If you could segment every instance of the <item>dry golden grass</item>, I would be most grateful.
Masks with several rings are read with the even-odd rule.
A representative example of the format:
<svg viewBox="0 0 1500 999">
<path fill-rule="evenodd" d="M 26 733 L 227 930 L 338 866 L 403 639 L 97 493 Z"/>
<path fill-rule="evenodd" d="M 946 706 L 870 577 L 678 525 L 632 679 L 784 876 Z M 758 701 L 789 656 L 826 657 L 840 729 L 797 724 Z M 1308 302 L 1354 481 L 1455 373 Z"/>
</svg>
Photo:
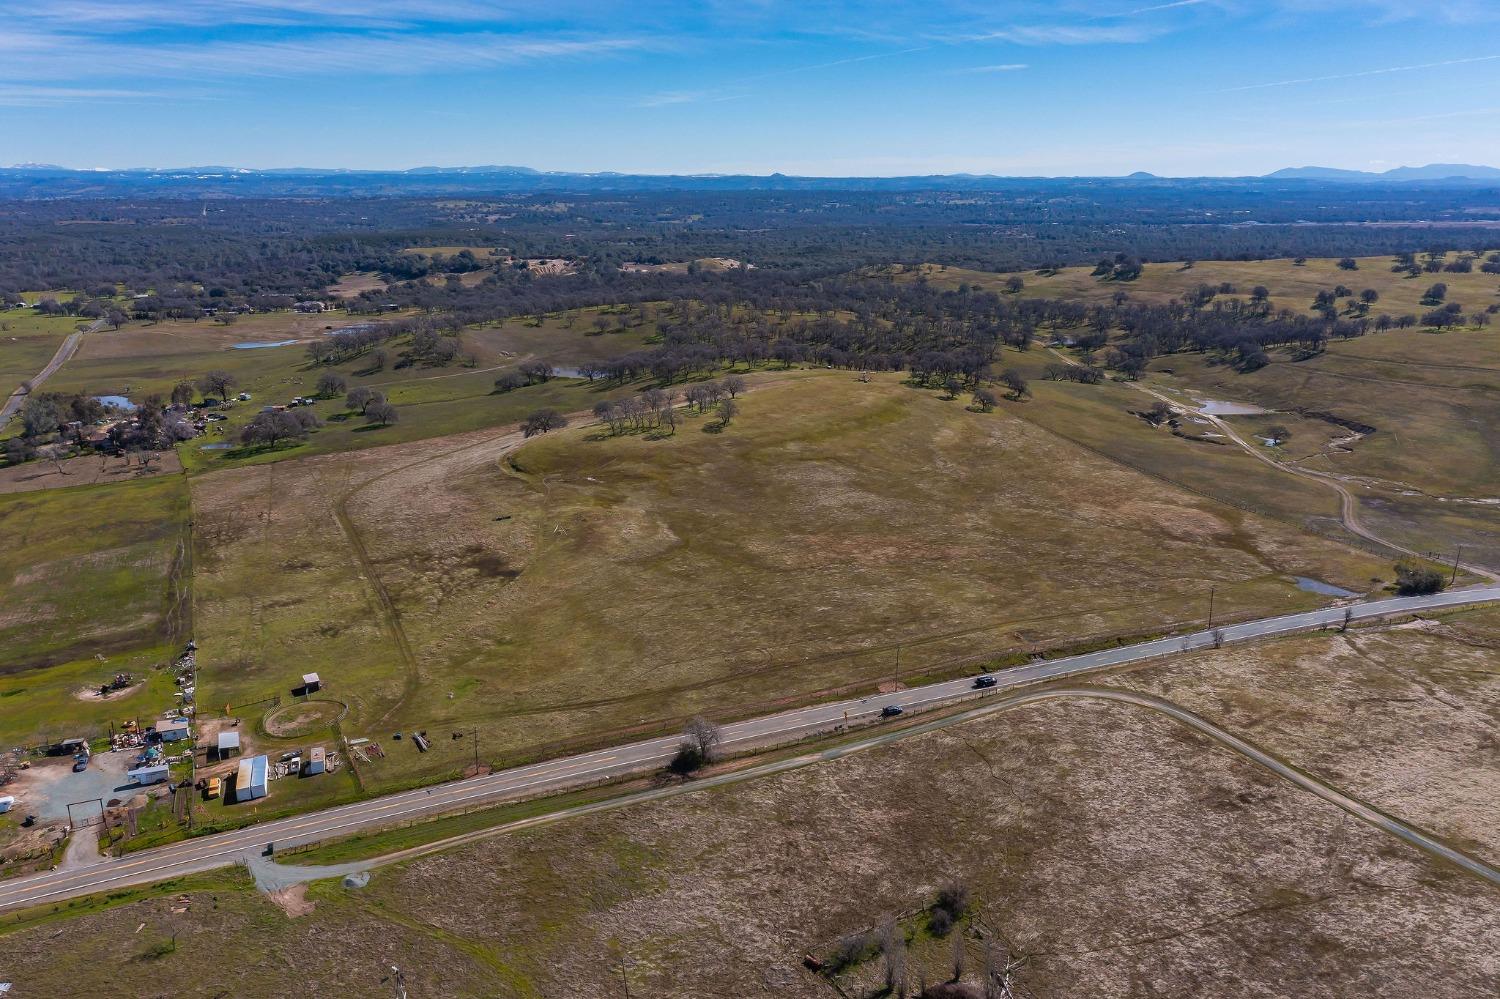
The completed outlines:
<svg viewBox="0 0 1500 999">
<path fill-rule="evenodd" d="M 1306 574 L 1361 591 L 1389 567 L 1354 551 L 1146 478 L 1003 413 L 981 414 L 886 379 L 863 385 L 848 374 L 794 373 L 743 398 L 741 416 L 722 433 L 703 433 L 710 421 L 694 417 L 672 438 L 604 438 L 599 428 L 573 429 L 532 442 L 505 461 L 517 440 L 486 433 L 205 476 L 195 481 L 201 543 L 198 578 L 202 681 L 211 702 L 243 702 L 286 688 L 310 668 L 355 708 L 345 730 L 379 737 L 419 726 L 442 732 L 480 725 L 487 753 L 531 752 L 570 739 L 618 739 L 701 711 L 720 716 L 755 713 L 838 690 L 872 688 L 901 669 L 903 677 L 956 670 L 989 656 L 1169 629 L 1202 619 L 1213 584 L 1220 615 L 1258 615 L 1314 605 L 1289 577 Z M 441 752 L 403 754 L 385 768 L 392 775 L 456 771 L 468 745 L 446 742 Z M 382 604 L 393 606 L 412 656 L 402 653 Z"/>
<path fill-rule="evenodd" d="M 623 970 L 632 994 L 709 997 L 771 994 L 821 999 L 829 985 L 800 966 L 803 954 L 828 955 L 839 939 L 901 916 L 913 927 L 950 878 L 972 888 L 973 916 L 1029 957 L 1020 981 L 1037 996 L 1378 996 L 1460 999 L 1489 993 L 1496 971 L 1490 940 L 1500 931 L 1493 887 L 1439 865 L 1148 710 L 1110 703 L 1059 702 L 1022 708 L 784 775 L 591 816 L 463 847 L 381 871 L 359 892 L 326 883 L 309 887 L 294 920 L 265 898 L 225 889 L 191 891 L 192 912 L 174 918 L 167 898 L 6 936 L 7 973 L 19 988 L 42 995 L 97 981 L 128 994 L 146 994 L 166 975 L 206 994 L 273 996 L 312 988 L 378 994 L 389 963 L 401 966 L 413 994 L 518 996 L 615 995 Z M 1457 616 L 1437 631 L 1361 631 L 1352 658 L 1341 635 L 1301 638 L 1234 652 L 1206 653 L 1124 677 L 1130 685 L 1166 690 L 1206 715 L 1411 821 L 1493 828 L 1492 800 L 1463 802 L 1481 765 L 1463 753 L 1492 730 L 1498 682 L 1473 651 L 1500 641 L 1500 619 L 1489 613 Z M 911 979 L 945 979 L 950 945 L 919 934 L 910 947 Z M 179 952 L 148 962 L 138 954 L 175 930 Z M 869 996 L 876 968 L 842 978 L 847 994 Z M 970 938 L 969 976 L 977 969 L 979 944 Z M 1361 740 L 1372 724 L 1373 758 Z"/>
</svg>

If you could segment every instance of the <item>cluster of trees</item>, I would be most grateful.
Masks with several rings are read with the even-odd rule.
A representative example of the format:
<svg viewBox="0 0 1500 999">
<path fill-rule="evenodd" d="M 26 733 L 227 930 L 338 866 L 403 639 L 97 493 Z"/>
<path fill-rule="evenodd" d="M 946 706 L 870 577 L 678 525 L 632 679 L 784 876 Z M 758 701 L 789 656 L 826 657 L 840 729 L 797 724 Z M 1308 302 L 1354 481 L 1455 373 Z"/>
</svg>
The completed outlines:
<svg viewBox="0 0 1500 999">
<path fill-rule="evenodd" d="M 386 426 L 399 422 L 399 414 L 395 406 L 391 404 L 383 393 L 376 389 L 366 386 L 357 386 L 346 394 L 345 407 L 352 411 L 358 411 L 368 424 Z"/>
<path fill-rule="evenodd" d="M 505 393 L 531 385 L 543 383 L 552 379 L 555 375 L 554 369 L 549 363 L 538 360 L 521 363 L 516 370 L 504 373 L 494 381 L 496 392 Z M 590 371 L 598 371 L 591 366 Z M 590 375 L 591 382 L 594 376 Z"/>
<path fill-rule="evenodd" d="M 668 389 L 653 387 L 640 394 L 613 401 L 602 401 L 593 408 L 593 416 L 608 427 L 612 435 L 665 428 L 674 434 L 680 420 L 677 411 L 678 394 Z M 716 408 L 720 427 L 728 426 L 738 413 L 736 398 L 747 387 L 743 377 L 732 374 L 720 380 L 692 384 L 683 391 L 681 397 L 689 409 L 704 413 Z"/>
<path fill-rule="evenodd" d="M 1435 594 L 1446 588 L 1448 581 L 1443 572 L 1412 562 L 1401 562 L 1396 565 L 1396 585 L 1397 593 L 1402 596 Z"/>
<path fill-rule="evenodd" d="M 593 416 L 608 427 L 612 435 L 663 428 L 675 432 L 678 422 L 675 393 L 657 388 L 652 388 L 643 393 L 615 401 L 602 401 L 593 408 Z"/>
<path fill-rule="evenodd" d="M 117 412 L 86 393 L 54 393 L 30 394 L 18 413 L 22 433 L 7 448 L 7 461 L 18 463 L 34 456 L 39 445 L 57 440 L 78 448 L 89 445 L 88 437 L 97 423 Z M 194 437 L 194 430 L 181 419 L 170 413 L 163 398 L 154 394 L 147 397 L 109 429 L 107 444 L 98 445 L 106 450 L 129 453 L 166 449 L 180 441 Z"/>
<path fill-rule="evenodd" d="M 262 445 L 268 447 L 274 447 L 287 440 L 305 440 L 312 430 L 322 425 L 322 421 L 310 408 L 300 408 L 259 413 L 241 430 L 240 441 L 247 446 Z"/>
</svg>

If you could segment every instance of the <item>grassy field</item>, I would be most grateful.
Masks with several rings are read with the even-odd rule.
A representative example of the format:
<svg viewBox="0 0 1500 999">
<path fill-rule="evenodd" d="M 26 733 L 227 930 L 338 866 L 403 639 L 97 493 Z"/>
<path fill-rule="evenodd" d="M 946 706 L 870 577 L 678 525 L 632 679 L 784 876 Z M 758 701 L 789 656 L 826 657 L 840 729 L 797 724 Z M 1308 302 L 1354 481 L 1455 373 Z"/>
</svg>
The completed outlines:
<svg viewBox="0 0 1500 999">
<path fill-rule="evenodd" d="M 1273 417 L 1237 418 L 1250 432 L 1278 422 L 1294 431 L 1287 454 L 1305 468 L 1338 474 L 1357 484 L 1364 515 L 1376 530 L 1418 550 L 1450 552 L 1460 543 L 1478 560 L 1500 567 L 1500 333 L 1491 330 L 1446 332 L 1394 331 L 1330 343 L 1325 354 L 1295 362 L 1285 351 L 1271 351 L 1272 364 L 1246 375 L 1208 363 L 1206 356 L 1190 354 L 1157 358 L 1146 384 L 1165 391 L 1248 402 L 1278 411 Z M 1375 432 L 1333 447 L 1329 442 L 1349 437 L 1350 431 L 1327 417 L 1375 427 Z"/>
<path fill-rule="evenodd" d="M 327 313 L 316 315 L 281 313 L 248 316 L 229 327 L 206 320 L 198 322 L 131 323 L 118 331 L 105 330 L 85 336 L 77 355 L 46 384 L 49 390 L 125 395 L 137 399 L 153 393 L 167 395 L 178 381 L 196 379 L 211 370 L 225 370 L 236 378 L 236 391 L 250 391 L 253 401 L 230 406 L 224 436 L 189 442 L 180 448 L 182 463 L 192 472 L 432 437 L 519 421 L 528 411 L 547 405 L 567 410 L 591 407 L 598 394 L 578 379 L 566 379 L 504 395 L 494 394 L 494 380 L 506 369 L 536 358 L 562 367 L 609 358 L 642 347 L 656 332 L 654 321 L 621 329 L 612 315 L 610 332 L 599 334 L 591 323 L 600 310 L 582 310 L 534 320 L 511 320 L 465 330 L 462 343 L 471 363 L 435 368 L 389 366 L 372 372 L 367 359 L 317 367 L 306 360 L 305 343 L 334 329 L 362 320 Z M 345 412 L 342 397 L 318 403 L 317 411 L 329 423 L 300 448 L 252 453 L 203 450 L 203 446 L 228 440 L 266 404 L 314 392 L 318 376 L 330 370 L 343 375 L 351 386 L 366 385 L 382 390 L 399 409 L 400 423 L 375 431 Z M 234 349 L 240 343 L 277 343 L 296 340 L 286 346 Z M 394 357 L 403 347 L 399 341 L 387 348 Z M 31 373 L 47 361 L 43 356 Z"/>
<path fill-rule="evenodd" d="M 1409 547 L 1450 557 L 1458 544 L 1483 565 L 1500 566 L 1500 435 L 1500 335 L 1491 328 L 1446 331 L 1400 330 L 1329 343 L 1326 353 L 1298 362 L 1287 351 L 1271 350 L 1271 365 L 1244 375 L 1201 354 L 1179 354 L 1156 359 L 1146 384 L 1188 400 L 1211 398 L 1253 403 L 1278 412 L 1268 417 L 1233 418 L 1248 433 L 1281 424 L 1294 432 L 1280 455 L 1310 469 L 1343 475 L 1355 488 L 1365 522 L 1379 533 Z M 1164 302 L 1204 284 L 1232 283 L 1243 299 L 1256 284 L 1270 289 L 1273 307 L 1307 311 L 1317 291 L 1343 284 L 1357 291 L 1371 287 L 1381 294 L 1371 314 L 1424 314 L 1419 298 L 1439 280 L 1449 286 L 1448 298 L 1473 313 L 1500 301 L 1500 277 L 1488 274 L 1425 274 L 1416 279 L 1390 272 L 1390 258 L 1361 258 L 1358 271 L 1341 271 L 1334 260 L 1310 260 L 1300 267 L 1290 260 L 1201 262 L 1185 271 L 1180 264 L 1148 264 L 1140 280 L 1121 284 L 1091 277 L 1089 268 L 1068 268 L 1055 275 L 1024 275 L 1026 295 L 1106 303 L 1117 290 L 1141 301 Z M 1249 498 L 1255 508 L 1311 510 L 1316 486 L 1284 477 L 1266 481 L 1292 500 L 1280 504 L 1273 493 Z M 928 267 L 921 272 L 943 288 L 969 284 L 999 291 L 1008 276 Z M 1220 464 L 1203 452 L 1231 449 L 1189 444 L 1201 453 L 1185 474 Z M 1378 430 L 1354 441 L 1339 420 L 1372 426 Z M 1192 484 L 1215 494 L 1215 486 L 1198 474 Z M 1032 376 L 1049 357 L 1032 351 Z M 1059 431 L 1078 439 L 1091 421 L 1082 430 L 1060 425 Z M 1038 408 L 1039 419 L 1056 415 L 1056 406 Z M 1046 386 L 1038 398 L 1072 391 Z M 1325 514 L 1333 495 L 1323 489 Z"/>
<path fill-rule="evenodd" d="M 118 484 L 0 495 L 0 534 L 8 541 L 0 550 L 0 647 L 5 648 L 5 684 L 27 682 L 21 672 L 34 667 L 64 663 L 99 653 L 109 654 L 157 644 L 185 624 L 177 598 L 188 583 L 182 576 L 189 493 L 181 475 Z"/>
<path fill-rule="evenodd" d="M 206 703 L 244 703 L 288 692 L 304 671 L 319 670 L 329 694 L 351 704 L 345 732 L 389 740 L 392 732 L 430 727 L 440 745 L 425 756 L 406 745 L 366 776 L 377 785 L 456 772 L 472 748 L 446 734 L 478 726 L 487 756 L 507 760 L 573 739 L 614 739 L 663 726 L 691 713 L 748 714 L 842 690 L 960 669 L 970 660 L 1152 632 L 1202 620 L 1214 585 L 1221 615 L 1265 614 L 1315 605 L 1291 578 L 1308 575 L 1364 592 L 1389 573 L 1388 563 L 1131 471 L 1003 411 L 982 415 L 887 379 L 863 385 L 847 373 L 792 372 L 744 397 L 742 417 L 722 433 L 704 433 L 711 420 L 694 417 L 672 438 L 603 438 L 598 428 L 573 429 L 534 441 L 506 459 L 515 441 L 492 432 L 199 477 L 193 487 L 199 522 L 197 613 Z"/>
<path fill-rule="evenodd" d="M 168 896 L 79 902 L 77 920 L 44 911 L 23 916 L 5 935 L 8 979 L 30 994 L 63 994 L 85 982 L 143 995 L 167 976 L 208 994 L 271 996 L 308 991 L 380 994 L 395 963 L 414 995 L 523 997 L 620 994 L 701 997 L 769 994 L 814 998 L 831 995 L 829 980 L 802 967 L 803 954 L 829 958 L 842 940 L 895 920 L 907 938 L 910 984 L 948 979 L 955 934 L 962 942 L 970 983 L 982 961 L 981 928 L 1027 958 L 1019 982 L 1036 995 L 1407 996 L 1458 999 L 1487 994 L 1495 973 L 1489 942 L 1500 930 L 1492 887 L 1448 869 L 1143 708 L 1077 701 L 1027 707 L 788 774 L 563 822 L 385 868 L 361 891 L 323 881 L 282 899 L 296 919 L 231 877 L 176 886 Z M 1376 805 L 1494 856 L 1494 776 L 1475 753 L 1489 741 L 1499 702 L 1491 652 L 1500 639 L 1500 616 L 1458 615 L 1424 629 L 1367 629 L 1202 654 L 1125 675 L 1127 684 L 1163 692 Z M 941 886 L 954 880 L 970 887 L 970 910 L 948 938 L 935 935 L 927 917 Z M 842 995 L 878 995 L 878 958 L 837 976 Z"/>
<path fill-rule="evenodd" d="M 73 737 L 90 737 L 107 732 L 110 724 L 134 718 L 147 722 L 178 703 L 171 672 L 153 668 L 171 662 L 181 650 L 176 647 L 148 646 L 53 666 L 0 675 L 0 747 L 38 746 Z M 85 695 L 111 679 L 118 672 L 129 672 L 138 683 L 105 699 Z"/>
<path fill-rule="evenodd" d="M 72 317 L 48 317 L 29 310 L 0 311 L 0 401 L 11 394 L 20 384 L 36 375 L 48 362 L 68 335 L 80 326 L 80 321 Z"/>
<path fill-rule="evenodd" d="M 1500 276 L 1480 272 L 1423 274 L 1416 277 L 1391 272 L 1392 256 L 1357 258 L 1358 271 L 1341 270 L 1335 258 L 1310 258 L 1301 267 L 1290 259 L 1250 261 L 1201 261 L 1186 269 L 1181 262 L 1147 263 L 1137 281 L 1117 282 L 1093 277 L 1091 266 L 1068 267 L 1051 274 L 1023 273 L 1023 296 L 1106 303 L 1120 290 L 1138 302 L 1161 303 L 1187 295 L 1202 285 L 1232 284 L 1237 290 L 1232 296 L 1248 300 L 1253 287 L 1266 286 L 1273 307 L 1311 314 L 1316 293 L 1343 285 L 1358 293 L 1368 288 L 1377 291 L 1380 297 L 1371 310 L 1373 317 L 1385 312 L 1395 317 L 1407 314 L 1420 316 L 1432 308 L 1420 303 L 1427 289 L 1439 281 L 1449 286 L 1448 301 L 1461 303 L 1469 313 L 1500 302 Z M 1011 276 L 937 265 L 924 265 L 899 272 L 907 281 L 923 275 L 936 286 L 957 288 L 960 284 L 1001 292 Z"/>
</svg>

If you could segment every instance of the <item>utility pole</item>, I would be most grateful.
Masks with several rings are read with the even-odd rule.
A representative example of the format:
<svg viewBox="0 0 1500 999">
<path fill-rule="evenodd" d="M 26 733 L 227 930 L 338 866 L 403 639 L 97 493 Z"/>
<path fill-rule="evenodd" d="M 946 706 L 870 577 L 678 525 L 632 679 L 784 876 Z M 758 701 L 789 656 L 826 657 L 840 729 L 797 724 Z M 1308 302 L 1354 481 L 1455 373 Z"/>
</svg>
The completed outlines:
<svg viewBox="0 0 1500 999">
<path fill-rule="evenodd" d="M 1210 598 L 1208 620 L 1208 628 L 1212 631 L 1213 625 L 1214 609 L 1216 586 L 1211 585 L 1210 592 Z"/>
<path fill-rule="evenodd" d="M 898 642 L 895 652 L 895 684 L 899 689 L 900 683 L 899 675 L 900 669 L 901 646 Z"/>
<path fill-rule="evenodd" d="M 1460 563 L 1460 558 L 1462 547 L 1460 543 L 1456 548 L 1450 581 L 1450 587 L 1456 583 L 1456 578 Z"/>
<path fill-rule="evenodd" d="M 407 999 L 407 993 L 404 980 L 404 976 L 400 969 L 393 965 L 389 967 L 392 974 L 394 992 L 396 999 Z"/>
<path fill-rule="evenodd" d="M 477 725 L 472 732 L 474 747 L 474 768 L 476 777 L 480 771 L 478 737 Z"/>
</svg>

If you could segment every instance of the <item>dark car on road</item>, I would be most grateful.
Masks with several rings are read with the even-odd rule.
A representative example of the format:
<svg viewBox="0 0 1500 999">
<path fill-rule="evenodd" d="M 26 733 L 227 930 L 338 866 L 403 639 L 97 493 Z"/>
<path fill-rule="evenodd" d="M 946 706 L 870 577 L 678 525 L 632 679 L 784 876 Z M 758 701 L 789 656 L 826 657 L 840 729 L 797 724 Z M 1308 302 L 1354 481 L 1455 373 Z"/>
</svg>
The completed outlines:
<svg viewBox="0 0 1500 999">
<path fill-rule="evenodd" d="M 976 678 L 973 684 L 973 688 L 990 688 L 996 686 L 997 681 L 994 676 L 986 674 Z"/>
<path fill-rule="evenodd" d="M 886 705 L 881 712 L 881 717 L 886 718 L 890 718 L 898 716 L 903 713 L 903 709 L 900 705 Z"/>
</svg>

